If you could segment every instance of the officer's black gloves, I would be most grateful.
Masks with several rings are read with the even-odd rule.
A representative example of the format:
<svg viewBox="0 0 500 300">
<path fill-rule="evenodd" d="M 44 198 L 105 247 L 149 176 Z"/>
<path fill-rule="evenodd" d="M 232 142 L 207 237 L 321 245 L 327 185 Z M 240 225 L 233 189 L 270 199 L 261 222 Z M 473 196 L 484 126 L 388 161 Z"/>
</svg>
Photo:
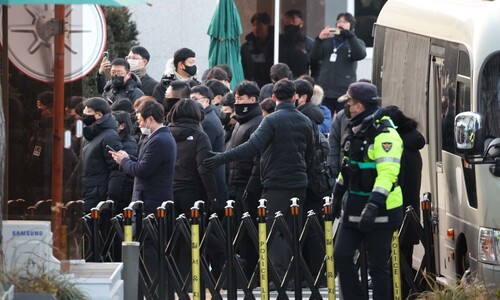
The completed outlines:
<svg viewBox="0 0 500 300">
<path fill-rule="evenodd" d="M 344 29 L 341 29 L 340 34 L 342 36 L 346 39 L 349 39 L 353 37 L 354 35 L 354 33 L 352 31 Z"/>
<path fill-rule="evenodd" d="M 377 218 L 379 208 L 376 204 L 369 202 L 365 205 L 365 206 L 361 214 L 361 218 L 359 224 L 359 229 L 364 232 L 366 233 L 371 231 L 375 222 L 376 216 Z"/>
<path fill-rule="evenodd" d="M 225 156 L 223 152 L 213 152 L 211 151 L 209 152 L 212 156 L 208 158 L 206 158 L 203 162 L 203 164 L 206 168 L 211 169 L 212 169 L 226 162 L 225 160 Z"/>
</svg>

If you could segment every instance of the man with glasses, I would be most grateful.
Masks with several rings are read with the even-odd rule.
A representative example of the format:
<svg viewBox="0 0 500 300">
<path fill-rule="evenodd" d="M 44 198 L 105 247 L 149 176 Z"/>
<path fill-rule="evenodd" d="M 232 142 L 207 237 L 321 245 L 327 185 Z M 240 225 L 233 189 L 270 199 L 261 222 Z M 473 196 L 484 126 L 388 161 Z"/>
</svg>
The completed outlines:
<svg viewBox="0 0 500 300">
<path fill-rule="evenodd" d="M 131 48 L 129 53 L 127 57 L 125 57 L 130 66 L 130 71 L 139 77 L 141 84 L 139 88 L 143 91 L 144 94 L 148 96 L 152 96 L 154 88 L 158 82 L 153 78 L 147 74 L 147 65 L 150 60 L 150 55 L 146 48 L 139 46 L 135 46 Z M 104 91 L 104 87 L 106 83 L 104 73 L 110 70 L 111 63 L 108 58 L 104 58 L 101 63 L 99 70 L 96 77 L 96 82 L 97 90 L 100 94 Z"/>
<path fill-rule="evenodd" d="M 130 66 L 126 59 L 120 58 L 115 58 L 111 64 L 110 71 L 111 79 L 106 84 L 102 97 L 111 104 L 120 99 L 128 99 L 133 104 L 136 100 L 144 95 L 144 94 L 139 88 L 141 84 L 140 79 L 134 74 L 130 72 Z"/>
</svg>

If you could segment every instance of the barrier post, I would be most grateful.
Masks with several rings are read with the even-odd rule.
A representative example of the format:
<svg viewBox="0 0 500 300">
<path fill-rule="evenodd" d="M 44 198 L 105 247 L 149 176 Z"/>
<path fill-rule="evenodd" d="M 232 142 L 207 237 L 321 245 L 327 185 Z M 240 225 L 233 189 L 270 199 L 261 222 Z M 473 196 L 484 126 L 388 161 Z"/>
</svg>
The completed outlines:
<svg viewBox="0 0 500 300">
<path fill-rule="evenodd" d="M 302 295 L 300 267 L 300 249 L 299 238 L 300 232 L 299 215 L 300 211 L 299 206 L 299 198 L 294 197 L 290 199 L 291 203 L 290 210 L 292 218 L 292 233 L 293 237 L 292 241 L 293 247 L 293 254 L 294 260 L 293 258 L 294 265 L 293 263 L 294 273 L 294 284 L 295 300 L 302 300 Z"/>
<path fill-rule="evenodd" d="M 126 207 L 123 212 L 124 222 L 124 242 L 132 242 L 133 240 L 132 218 L 133 212 L 132 208 Z"/>
<path fill-rule="evenodd" d="M 140 242 L 124 241 L 122 244 L 122 254 L 123 266 L 122 277 L 124 281 L 124 300 L 136 300 L 139 292 L 138 288 L 139 280 L 139 254 Z"/>
<path fill-rule="evenodd" d="M 259 253 L 259 264 L 261 295 L 261 300 L 269 300 L 268 275 L 268 268 L 267 245 L 267 228 L 266 221 L 267 223 L 266 199 L 260 199 L 258 209 L 258 231 Z"/>
<path fill-rule="evenodd" d="M 173 229 L 175 225 L 175 219 L 174 202 L 171 200 L 169 200 L 162 203 L 162 207 L 166 207 L 166 219 L 167 217 L 166 224 L 166 241 L 170 241 L 173 235 Z M 166 290 L 166 299 L 171 300 L 175 299 L 174 290 L 174 285 L 170 277 L 167 277 Z M 171 275 L 166 274 L 169 276 Z M 170 254 L 169 252 L 168 255 Z"/>
<path fill-rule="evenodd" d="M 91 215 L 93 226 L 93 231 L 92 248 L 93 262 L 100 262 L 100 247 L 99 226 L 99 219 L 100 213 L 99 209 L 95 207 L 91 209 Z"/>
<path fill-rule="evenodd" d="M 391 246 L 391 250 L 392 258 L 391 260 L 392 264 L 393 284 L 394 300 L 402 300 L 402 294 L 400 264 L 400 258 L 399 239 L 398 230 L 395 230 L 393 234 Z"/>
<path fill-rule="evenodd" d="M 425 254 L 426 260 L 426 270 L 428 274 L 436 274 L 435 264 L 434 259 L 433 238 L 433 234 L 431 212 L 431 193 L 424 193 L 423 198 L 421 201 L 421 206 L 423 219 L 424 231 L 424 241 L 425 239 L 424 245 L 426 256 Z"/>
<path fill-rule="evenodd" d="M 325 258 L 327 274 L 328 300 L 336 300 L 335 283 L 335 277 L 334 262 L 333 251 L 334 247 L 333 236 L 333 220 L 331 204 L 331 198 L 328 196 L 323 197 L 325 202 L 323 206 L 323 211 L 325 230 Z"/>
<path fill-rule="evenodd" d="M 200 284 L 200 247 L 199 224 L 199 210 L 196 206 L 191 208 L 191 241 L 192 263 L 192 284 L 193 300 L 200 300 L 201 289 Z"/>
<path fill-rule="evenodd" d="M 228 200 L 225 209 L 225 215 L 227 222 L 226 234 L 227 238 L 226 242 L 227 262 L 226 283 L 227 281 L 227 294 L 229 300 L 237 299 L 237 293 L 235 281 L 234 262 L 233 232 L 234 230 L 234 208 L 233 206 L 235 202 L 234 200 Z"/>
<path fill-rule="evenodd" d="M 201 267 L 201 257 L 205 255 L 206 254 L 202 252 L 202 249 L 206 249 L 206 247 L 202 248 L 201 246 L 201 242 L 203 239 L 205 232 L 206 225 L 205 220 L 206 222 L 206 216 L 205 203 L 203 200 L 199 200 L 194 203 L 194 206 L 198 208 L 199 214 L 199 225 L 200 247 L 200 269 Z M 200 295 L 200 300 L 205 300 L 206 298 L 205 285 L 205 281 L 203 277 L 200 272 L 200 291 L 202 291 Z M 201 273 L 201 268 L 200 271 Z"/>
<path fill-rule="evenodd" d="M 158 255 L 158 261 L 159 265 L 158 272 L 158 291 L 159 299 L 165 299 L 166 294 L 165 293 L 165 286 L 166 282 L 165 279 L 166 267 L 164 263 L 164 257 L 165 243 L 166 245 L 165 238 L 165 216 L 166 216 L 164 207 L 158 207 L 156 211 L 156 216 L 158 223 L 158 250 L 157 248 Z"/>
</svg>

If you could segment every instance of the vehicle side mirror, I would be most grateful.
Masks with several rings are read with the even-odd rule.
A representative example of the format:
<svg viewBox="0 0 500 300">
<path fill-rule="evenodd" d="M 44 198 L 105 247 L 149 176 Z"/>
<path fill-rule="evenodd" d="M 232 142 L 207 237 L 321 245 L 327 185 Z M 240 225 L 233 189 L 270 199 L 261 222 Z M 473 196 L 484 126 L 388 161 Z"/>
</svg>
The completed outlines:
<svg viewBox="0 0 500 300">
<path fill-rule="evenodd" d="M 459 114 L 455 118 L 455 124 L 454 129 L 455 143 L 456 149 L 460 152 L 471 152 L 475 154 L 481 153 L 484 145 L 483 120 L 482 116 L 480 114 L 472 112 L 464 112 Z"/>
<path fill-rule="evenodd" d="M 487 143 L 486 148 L 484 155 L 486 158 L 490 158 L 494 159 L 500 157 L 500 138 L 496 138 L 491 140 L 489 141 L 491 142 Z"/>
</svg>

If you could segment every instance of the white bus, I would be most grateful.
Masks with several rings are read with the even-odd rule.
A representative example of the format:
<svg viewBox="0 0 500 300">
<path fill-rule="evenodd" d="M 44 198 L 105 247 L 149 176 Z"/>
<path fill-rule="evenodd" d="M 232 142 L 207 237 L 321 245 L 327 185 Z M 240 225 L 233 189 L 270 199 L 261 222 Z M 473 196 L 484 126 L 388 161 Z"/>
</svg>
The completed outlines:
<svg viewBox="0 0 500 300">
<path fill-rule="evenodd" d="M 383 105 L 397 105 L 408 115 L 418 120 L 420 128 L 428 143 L 421 152 L 424 162 L 421 192 L 431 192 L 433 219 L 436 223 L 434 235 L 435 260 L 438 280 L 448 282 L 459 278 L 468 271 L 496 287 L 500 286 L 500 155 L 500 44 L 500 1 L 472 0 L 389 0 L 382 9 L 374 28 L 373 81 L 380 89 Z M 419 256 L 417 250 L 414 256 L 414 267 Z"/>
</svg>

